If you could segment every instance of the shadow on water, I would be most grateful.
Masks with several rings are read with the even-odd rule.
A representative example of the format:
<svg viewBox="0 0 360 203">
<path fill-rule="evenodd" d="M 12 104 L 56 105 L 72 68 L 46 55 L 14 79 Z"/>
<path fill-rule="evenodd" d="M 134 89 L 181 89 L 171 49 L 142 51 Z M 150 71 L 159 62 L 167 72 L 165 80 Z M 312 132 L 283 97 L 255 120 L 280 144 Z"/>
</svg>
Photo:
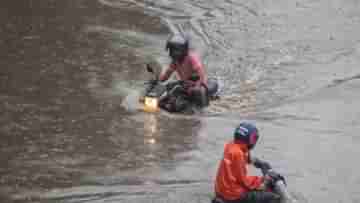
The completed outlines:
<svg viewBox="0 0 360 203">
<path fill-rule="evenodd" d="M 114 9 L 100 4 L 96 1 L 50 1 L 36 1 L 28 0 L 23 2 L 3 1 L 0 10 L 0 58 L 0 97 L 1 101 L 0 108 L 2 115 L 0 119 L 0 159 L 2 164 L 0 168 L 0 201 L 10 201 L 12 194 L 26 194 L 26 191 L 41 191 L 57 188 L 75 187 L 84 184 L 89 185 L 144 184 L 141 179 L 122 178 L 133 171 L 156 165 L 165 168 L 171 168 L 175 162 L 184 160 L 176 154 L 196 148 L 196 134 L 201 122 L 187 119 L 177 119 L 171 122 L 165 116 L 130 112 L 120 103 L 128 95 L 128 89 L 133 89 L 131 82 L 145 79 L 146 75 L 141 69 L 145 59 L 139 56 L 131 40 L 123 38 L 133 32 L 162 35 L 168 32 L 167 28 L 160 23 L 160 19 L 145 15 L 141 9 Z M 118 178 L 105 178 L 114 175 Z M 115 41 L 119 46 L 113 46 Z"/>
</svg>

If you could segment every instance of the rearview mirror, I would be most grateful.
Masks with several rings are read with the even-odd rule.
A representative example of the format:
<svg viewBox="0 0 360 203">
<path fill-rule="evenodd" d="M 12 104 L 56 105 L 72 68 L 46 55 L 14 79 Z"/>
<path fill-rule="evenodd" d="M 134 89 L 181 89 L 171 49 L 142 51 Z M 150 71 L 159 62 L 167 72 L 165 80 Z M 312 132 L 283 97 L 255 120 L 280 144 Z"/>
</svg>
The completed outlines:
<svg viewBox="0 0 360 203">
<path fill-rule="evenodd" d="M 146 64 L 146 68 L 148 72 L 153 73 L 154 73 L 154 71 L 152 67 L 148 64 Z"/>
</svg>

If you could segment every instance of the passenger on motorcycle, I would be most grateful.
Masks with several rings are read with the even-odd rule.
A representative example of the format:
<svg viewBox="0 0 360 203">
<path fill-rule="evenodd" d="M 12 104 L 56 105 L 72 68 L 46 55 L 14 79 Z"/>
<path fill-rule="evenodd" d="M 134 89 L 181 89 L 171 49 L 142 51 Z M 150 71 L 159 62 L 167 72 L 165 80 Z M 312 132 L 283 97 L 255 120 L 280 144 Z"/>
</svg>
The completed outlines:
<svg viewBox="0 0 360 203">
<path fill-rule="evenodd" d="M 166 48 L 172 61 L 169 66 L 165 71 L 161 73 L 160 77 L 160 81 L 167 81 L 174 71 L 177 73 L 177 79 L 184 81 L 187 93 L 190 97 L 193 102 L 200 107 L 207 106 L 209 102 L 207 95 L 207 78 L 204 67 L 201 61 L 199 56 L 193 51 L 189 49 L 189 40 L 185 37 L 179 34 L 175 34 L 168 39 L 166 44 Z M 191 79 L 195 74 L 199 78 L 196 82 Z"/>
<path fill-rule="evenodd" d="M 212 203 L 217 203 L 221 202 L 226 203 L 271 203 L 280 201 L 280 196 L 268 190 L 268 186 L 272 180 L 271 175 L 265 175 L 264 177 L 256 176 L 250 176 L 248 173 L 248 165 L 251 164 L 258 168 L 262 168 L 262 165 L 267 164 L 267 163 L 258 159 L 252 159 L 250 156 L 250 150 L 254 148 L 259 138 L 258 130 L 254 124 L 247 122 L 241 122 L 234 132 L 234 140 L 225 145 L 223 157 L 220 163 L 217 173 L 215 184 L 215 194 L 216 196 Z"/>
</svg>

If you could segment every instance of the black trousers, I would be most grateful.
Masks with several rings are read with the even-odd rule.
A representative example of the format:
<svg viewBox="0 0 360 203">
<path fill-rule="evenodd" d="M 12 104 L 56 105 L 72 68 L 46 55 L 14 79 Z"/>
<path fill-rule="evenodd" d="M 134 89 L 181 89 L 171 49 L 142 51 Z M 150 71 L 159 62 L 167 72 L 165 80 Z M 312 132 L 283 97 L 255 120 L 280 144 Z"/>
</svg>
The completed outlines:
<svg viewBox="0 0 360 203">
<path fill-rule="evenodd" d="M 225 200 L 221 198 L 217 197 L 211 201 L 213 202 L 211 203 L 280 203 L 280 197 L 279 195 L 272 192 L 262 191 L 252 191 L 247 193 L 246 193 L 244 197 L 238 200 Z"/>
<path fill-rule="evenodd" d="M 207 88 L 203 85 L 199 85 L 201 86 L 190 87 L 190 92 L 189 89 L 179 89 L 180 93 L 174 92 L 175 96 L 177 94 L 184 94 L 188 95 L 188 100 L 199 107 L 204 107 L 209 105 L 208 94 Z M 178 84 L 179 84 L 179 81 L 168 82 L 167 87 L 170 91 L 171 90 Z"/>
<path fill-rule="evenodd" d="M 193 103 L 197 105 L 199 107 L 204 107 L 209 105 L 208 96 L 207 90 L 205 86 L 202 85 L 197 87 L 191 88 L 190 96 Z"/>
</svg>

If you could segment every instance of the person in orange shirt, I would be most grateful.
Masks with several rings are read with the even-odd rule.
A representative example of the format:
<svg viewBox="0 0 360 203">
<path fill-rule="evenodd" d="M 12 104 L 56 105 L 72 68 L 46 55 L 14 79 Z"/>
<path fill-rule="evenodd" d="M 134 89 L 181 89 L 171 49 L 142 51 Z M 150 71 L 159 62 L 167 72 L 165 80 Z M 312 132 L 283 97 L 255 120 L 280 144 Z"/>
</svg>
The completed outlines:
<svg viewBox="0 0 360 203">
<path fill-rule="evenodd" d="M 226 144 L 224 150 L 224 154 L 218 169 L 215 184 L 215 192 L 216 196 L 212 203 L 217 202 L 234 203 L 271 203 L 280 201 L 280 196 L 267 190 L 267 186 L 271 178 L 267 176 L 263 177 L 257 176 L 252 176 L 248 175 L 248 165 L 253 164 L 257 167 L 265 162 L 255 158 L 254 159 L 250 157 L 250 150 L 254 148 L 259 138 L 258 128 L 254 124 L 247 122 L 241 122 L 234 132 L 234 140 Z"/>
</svg>

